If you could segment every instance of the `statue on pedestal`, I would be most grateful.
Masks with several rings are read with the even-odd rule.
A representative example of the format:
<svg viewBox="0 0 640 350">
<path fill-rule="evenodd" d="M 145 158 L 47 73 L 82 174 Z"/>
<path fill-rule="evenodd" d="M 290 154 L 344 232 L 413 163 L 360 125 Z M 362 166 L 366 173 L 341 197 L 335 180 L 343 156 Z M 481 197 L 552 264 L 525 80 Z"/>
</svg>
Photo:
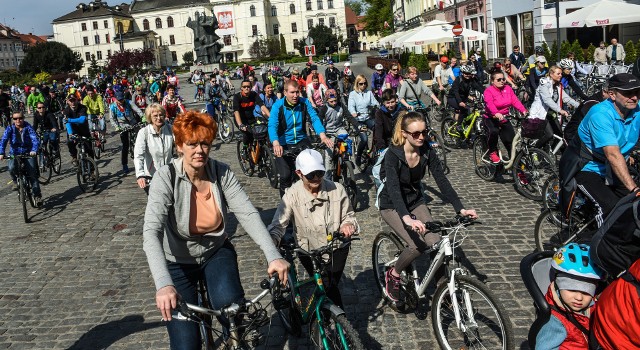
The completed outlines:
<svg viewBox="0 0 640 350">
<path fill-rule="evenodd" d="M 188 18 L 187 26 L 194 31 L 194 47 L 196 54 L 195 62 L 201 62 L 204 64 L 220 63 L 222 56 L 220 53 L 223 45 L 217 41 L 221 38 L 214 31 L 219 28 L 217 18 L 214 16 L 207 17 L 204 13 L 200 15 L 197 11 L 195 14 L 195 20 Z"/>
</svg>

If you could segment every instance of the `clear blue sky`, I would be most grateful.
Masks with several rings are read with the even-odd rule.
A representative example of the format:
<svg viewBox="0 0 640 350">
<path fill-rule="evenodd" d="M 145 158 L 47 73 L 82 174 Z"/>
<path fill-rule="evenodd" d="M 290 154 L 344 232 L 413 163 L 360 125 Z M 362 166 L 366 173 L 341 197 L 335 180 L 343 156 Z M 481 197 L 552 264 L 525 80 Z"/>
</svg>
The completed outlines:
<svg viewBox="0 0 640 350">
<path fill-rule="evenodd" d="M 32 33 L 35 35 L 48 35 L 53 34 L 53 28 L 51 23 L 54 19 L 73 11 L 78 4 L 82 2 L 87 4 L 92 0 L 0 0 L 0 22 L 13 28 L 22 33 Z M 123 0 L 119 1 L 109 0 L 106 2 L 110 5 L 130 2 L 130 0 Z"/>
</svg>

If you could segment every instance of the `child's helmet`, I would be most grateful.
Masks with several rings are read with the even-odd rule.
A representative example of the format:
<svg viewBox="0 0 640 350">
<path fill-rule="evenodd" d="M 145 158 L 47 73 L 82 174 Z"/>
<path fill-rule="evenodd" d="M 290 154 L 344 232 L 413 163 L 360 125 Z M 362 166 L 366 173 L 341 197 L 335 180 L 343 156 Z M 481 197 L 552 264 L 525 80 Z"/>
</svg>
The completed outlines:
<svg viewBox="0 0 640 350">
<path fill-rule="evenodd" d="M 558 251 L 553 255 L 552 268 L 559 272 L 577 277 L 580 279 L 597 280 L 603 279 L 604 273 L 600 268 L 593 264 L 589 254 L 590 250 L 589 246 L 584 244 L 571 243 L 558 249 Z"/>
</svg>

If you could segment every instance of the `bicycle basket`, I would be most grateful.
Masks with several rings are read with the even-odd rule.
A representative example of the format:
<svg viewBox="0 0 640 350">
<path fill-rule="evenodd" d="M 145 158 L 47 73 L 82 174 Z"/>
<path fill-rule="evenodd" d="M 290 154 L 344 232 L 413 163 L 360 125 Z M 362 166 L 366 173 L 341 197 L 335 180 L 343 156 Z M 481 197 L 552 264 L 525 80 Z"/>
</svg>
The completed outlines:
<svg viewBox="0 0 640 350">
<path fill-rule="evenodd" d="M 268 134 L 268 128 L 267 124 L 263 123 L 257 123 L 252 126 L 252 132 L 253 134 L 255 139 L 259 140 L 263 140 L 267 138 Z"/>
</svg>

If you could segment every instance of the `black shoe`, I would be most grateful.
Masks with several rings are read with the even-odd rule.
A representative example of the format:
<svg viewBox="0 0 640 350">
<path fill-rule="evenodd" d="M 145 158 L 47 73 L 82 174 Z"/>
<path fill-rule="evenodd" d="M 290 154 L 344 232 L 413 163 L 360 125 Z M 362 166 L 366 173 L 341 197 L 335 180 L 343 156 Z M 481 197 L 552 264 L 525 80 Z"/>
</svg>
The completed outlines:
<svg viewBox="0 0 640 350">
<path fill-rule="evenodd" d="M 41 197 L 39 196 L 35 197 L 34 198 L 35 206 L 38 208 L 42 207 L 43 201 Z"/>
<path fill-rule="evenodd" d="M 362 164 L 362 159 L 359 155 L 355 160 L 356 166 L 360 167 Z"/>
</svg>

